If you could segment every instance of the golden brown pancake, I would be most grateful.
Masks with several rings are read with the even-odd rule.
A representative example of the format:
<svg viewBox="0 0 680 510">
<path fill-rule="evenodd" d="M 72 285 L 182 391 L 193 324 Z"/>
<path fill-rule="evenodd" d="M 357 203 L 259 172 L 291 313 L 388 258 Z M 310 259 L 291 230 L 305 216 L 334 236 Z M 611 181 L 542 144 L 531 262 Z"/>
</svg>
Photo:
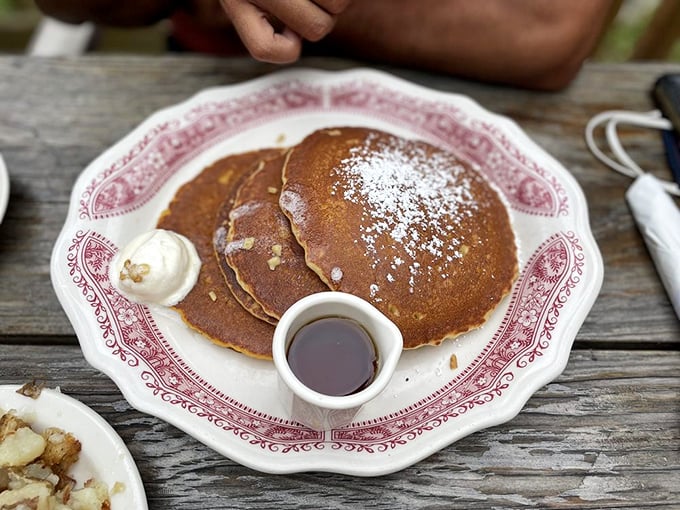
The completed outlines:
<svg viewBox="0 0 680 510">
<path fill-rule="evenodd" d="M 282 168 L 285 158 L 283 154 L 277 158 L 263 161 L 259 169 L 249 176 L 240 187 L 229 215 L 230 223 L 224 255 L 235 274 L 239 284 L 261 307 L 268 316 L 278 319 L 296 301 L 312 293 L 324 291 L 329 289 L 306 264 L 303 250 L 294 237 L 289 223 L 278 204 L 282 180 Z"/>
<path fill-rule="evenodd" d="M 279 151 L 273 150 L 260 160 L 251 172 L 242 180 L 240 185 L 223 202 L 217 215 L 213 240 L 215 254 L 225 282 L 235 299 L 251 314 L 260 319 L 273 325 L 277 324 L 277 319 L 266 313 L 258 302 L 240 284 L 236 274 L 228 263 L 225 253 L 227 246 L 227 238 L 229 230 L 229 216 L 241 186 L 270 159 L 280 160 L 284 153 L 283 150 Z M 279 163 L 279 182 L 280 178 L 281 163 Z"/>
<path fill-rule="evenodd" d="M 225 197 L 233 196 L 241 182 L 257 165 L 260 160 L 272 154 L 273 150 L 260 150 L 223 158 L 205 169 L 195 178 L 180 187 L 173 199 L 158 221 L 158 227 L 182 234 L 193 242 L 201 259 L 202 265 L 197 283 L 190 293 L 174 307 L 189 326 L 202 333 L 218 345 L 229 347 L 257 358 L 271 358 L 271 343 L 273 327 L 250 314 L 236 301 L 224 282 L 213 248 L 213 236 L 216 216 Z"/>
<path fill-rule="evenodd" d="M 480 326 L 511 288 L 518 270 L 515 240 L 507 210 L 498 194 L 481 174 L 449 153 L 424 142 L 403 139 L 384 132 L 363 128 L 344 127 L 316 131 L 290 150 L 283 172 L 284 183 L 280 199 L 281 208 L 290 220 L 294 234 L 305 251 L 307 263 L 333 289 L 354 294 L 368 300 L 394 321 L 403 333 L 405 349 L 439 342 Z"/>
<path fill-rule="evenodd" d="M 251 314 L 259 319 L 275 325 L 277 320 L 266 314 L 261 305 L 249 294 L 242 288 L 233 269 L 228 264 L 224 254 L 227 244 L 227 237 L 229 225 L 229 215 L 232 199 L 225 201 L 218 214 L 213 242 L 214 246 L 214 252 L 225 283 L 238 303 Z"/>
</svg>

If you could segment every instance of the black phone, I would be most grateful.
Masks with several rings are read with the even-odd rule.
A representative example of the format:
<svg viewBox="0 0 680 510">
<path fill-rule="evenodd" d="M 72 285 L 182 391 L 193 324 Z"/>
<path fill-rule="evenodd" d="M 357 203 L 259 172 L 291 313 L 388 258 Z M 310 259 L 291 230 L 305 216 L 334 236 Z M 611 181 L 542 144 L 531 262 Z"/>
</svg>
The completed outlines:
<svg viewBox="0 0 680 510">
<path fill-rule="evenodd" d="M 658 107 L 666 118 L 670 120 L 674 127 L 676 134 L 680 135 L 680 73 L 675 73 L 671 74 L 665 74 L 658 78 L 653 86 L 652 95 Z"/>
<path fill-rule="evenodd" d="M 674 128 L 673 130 L 663 131 L 662 135 L 668 162 L 675 181 L 680 185 L 680 73 L 662 75 L 657 79 L 653 87 L 652 93 L 654 101 L 664 116 L 669 119 Z"/>
</svg>

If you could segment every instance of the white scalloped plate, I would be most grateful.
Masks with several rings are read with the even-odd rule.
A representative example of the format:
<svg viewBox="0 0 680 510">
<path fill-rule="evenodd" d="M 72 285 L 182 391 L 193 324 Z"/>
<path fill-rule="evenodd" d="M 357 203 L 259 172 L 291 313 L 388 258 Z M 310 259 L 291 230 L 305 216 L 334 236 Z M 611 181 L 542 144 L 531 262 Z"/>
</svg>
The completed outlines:
<svg viewBox="0 0 680 510">
<path fill-rule="evenodd" d="M 573 340 L 600 290 L 603 273 L 601 256 L 590 232 L 584 195 L 568 171 L 536 145 L 511 120 L 488 112 L 466 97 L 434 91 L 373 70 L 337 72 L 292 69 L 238 85 L 205 90 L 185 102 L 155 113 L 86 168 L 75 184 L 69 214 L 53 251 L 51 272 L 54 288 L 77 333 L 84 355 L 91 364 L 111 376 L 132 406 L 172 423 L 224 455 L 255 469 L 276 473 L 318 470 L 361 475 L 378 475 L 402 469 L 473 432 L 512 419 L 537 389 L 558 376 L 566 365 Z M 336 125 L 363 125 L 422 139 L 449 149 L 478 165 L 505 195 L 519 240 L 521 276 L 508 296 L 483 328 L 440 346 L 405 352 L 389 388 L 358 415 L 355 423 L 343 429 L 315 432 L 290 421 L 276 398 L 276 378 L 273 364 L 217 347 L 184 326 L 174 311 L 134 305 L 115 293 L 106 272 L 112 254 L 136 235 L 152 228 L 179 186 L 221 156 L 257 148 L 293 144 L 315 129 Z M 449 367 L 452 354 L 457 358 L 457 369 Z"/>
<path fill-rule="evenodd" d="M 10 184 L 8 172 L 2 156 L 0 154 L 0 223 L 2 223 L 7 206 L 9 198 Z"/>
<path fill-rule="evenodd" d="M 78 489 L 88 479 L 93 478 L 106 484 L 110 491 L 117 482 L 122 488 L 111 495 L 111 510 L 147 509 L 147 501 L 143 485 L 135 463 L 123 441 L 114 430 L 103 418 L 81 402 L 56 390 L 43 389 L 36 400 L 16 393 L 20 385 L 1 385 L 0 390 L 0 409 L 5 412 L 13 409 L 18 416 L 29 422 L 34 429 L 40 432 L 49 427 L 57 427 L 71 433 L 81 442 L 82 448 L 79 459 L 73 466 L 69 474 L 76 480 Z"/>
</svg>

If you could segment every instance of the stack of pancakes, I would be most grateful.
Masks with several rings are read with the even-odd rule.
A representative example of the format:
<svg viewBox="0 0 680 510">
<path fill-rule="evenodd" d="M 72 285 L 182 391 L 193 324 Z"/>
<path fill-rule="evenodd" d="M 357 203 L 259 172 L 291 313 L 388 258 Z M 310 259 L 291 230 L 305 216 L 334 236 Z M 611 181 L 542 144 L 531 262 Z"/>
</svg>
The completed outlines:
<svg viewBox="0 0 680 510">
<path fill-rule="evenodd" d="M 366 299 L 396 323 L 404 337 L 405 348 L 433 345 L 482 325 L 510 289 L 518 271 L 515 239 L 507 210 L 498 194 L 480 173 L 450 153 L 421 141 L 409 140 L 381 131 L 357 127 L 343 127 L 318 130 L 290 149 L 267 149 L 229 156 L 213 164 L 180 188 L 158 223 L 158 227 L 179 232 L 194 242 L 203 264 L 197 285 L 176 307 L 186 323 L 217 343 L 255 357 L 270 358 L 273 327 L 288 307 L 305 295 L 330 289 L 351 293 Z"/>
</svg>

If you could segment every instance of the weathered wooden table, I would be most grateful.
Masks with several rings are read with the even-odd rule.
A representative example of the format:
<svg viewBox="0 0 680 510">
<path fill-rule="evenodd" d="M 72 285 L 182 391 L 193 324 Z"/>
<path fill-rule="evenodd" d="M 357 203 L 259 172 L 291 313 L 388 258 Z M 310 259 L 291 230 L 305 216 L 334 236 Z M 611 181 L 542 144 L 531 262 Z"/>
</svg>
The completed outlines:
<svg viewBox="0 0 680 510">
<path fill-rule="evenodd" d="M 570 89 L 552 94 L 509 89 L 405 70 L 387 69 L 397 75 L 432 88 L 466 94 L 490 110 L 513 118 L 534 140 L 571 170 L 587 195 L 592 227 L 606 264 L 602 292 L 578 334 L 567 368 L 557 380 L 538 391 L 513 421 L 468 436 L 404 471 L 372 479 L 324 473 L 269 475 L 250 470 L 214 452 L 190 436 L 163 421 L 136 411 L 126 402 L 113 382 L 86 363 L 72 328 L 52 290 L 49 273 L 50 253 L 66 215 L 72 184 L 86 165 L 155 110 L 177 103 L 206 87 L 240 82 L 273 71 L 273 67 L 244 60 L 232 61 L 190 57 L 89 57 L 66 60 L 44 60 L 7 56 L 0 58 L 0 149 L 11 175 L 11 196 L 6 216 L 0 227 L 0 384 L 21 383 L 36 379 L 79 399 L 104 417 L 126 442 L 141 472 L 151 509 L 242 508 L 347 508 L 518 508 L 522 507 L 625 508 L 680 508 L 680 327 L 623 198 L 630 181 L 597 163 L 583 144 L 584 125 L 591 116 L 605 109 L 649 110 L 652 106 L 648 91 L 655 78 L 663 72 L 680 72 L 680 66 L 654 64 L 588 65 Z M 622 131 L 626 147 L 641 166 L 669 177 L 658 133 L 631 129 Z M 327 69 L 342 69 L 358 65 L 354 62 L 307 60 L 302 65 Z"/>
</svg>

